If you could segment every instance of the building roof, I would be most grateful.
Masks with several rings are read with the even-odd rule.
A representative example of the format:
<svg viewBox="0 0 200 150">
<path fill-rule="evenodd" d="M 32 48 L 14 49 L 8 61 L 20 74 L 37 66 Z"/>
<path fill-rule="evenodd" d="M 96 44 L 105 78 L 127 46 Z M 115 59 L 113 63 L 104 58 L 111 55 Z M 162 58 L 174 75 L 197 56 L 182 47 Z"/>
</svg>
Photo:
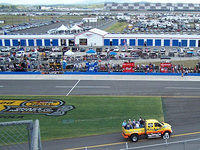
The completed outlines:
<svg viewBox="0 0 200 150">
<path fill-rule="evenodd" d="M 94 33 L 104 36 L 108 34 L 108 32 L 106 32 L 106 31 L 95 28 L 92 29 L 88 31 Z"/>
</svg>

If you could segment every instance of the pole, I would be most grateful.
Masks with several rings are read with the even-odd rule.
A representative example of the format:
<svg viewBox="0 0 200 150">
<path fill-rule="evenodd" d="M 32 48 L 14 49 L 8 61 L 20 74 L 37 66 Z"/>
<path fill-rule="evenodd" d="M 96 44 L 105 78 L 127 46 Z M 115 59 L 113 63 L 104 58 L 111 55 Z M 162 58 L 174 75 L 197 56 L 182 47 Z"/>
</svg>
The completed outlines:
<svg viewBox="0 0 200 150">
<path fill-rule="evenodd" d="M 128 143 L 126 141 L 126 149 L 128 149 Z"/>
</svg>

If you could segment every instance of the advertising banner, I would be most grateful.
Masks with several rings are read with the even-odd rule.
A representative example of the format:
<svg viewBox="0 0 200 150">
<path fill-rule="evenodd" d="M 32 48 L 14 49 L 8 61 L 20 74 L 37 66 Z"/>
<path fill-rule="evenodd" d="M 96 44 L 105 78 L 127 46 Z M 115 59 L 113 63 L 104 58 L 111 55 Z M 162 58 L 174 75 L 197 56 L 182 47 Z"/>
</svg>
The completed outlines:
<svg viewBox="0 0 200 150">
<path fill-rule="evenodd" d="M 135 64 L 133 63 L 123 63 L 122 68 L 123 68 L 123 72 L 134 72 Z"/>
</svg>

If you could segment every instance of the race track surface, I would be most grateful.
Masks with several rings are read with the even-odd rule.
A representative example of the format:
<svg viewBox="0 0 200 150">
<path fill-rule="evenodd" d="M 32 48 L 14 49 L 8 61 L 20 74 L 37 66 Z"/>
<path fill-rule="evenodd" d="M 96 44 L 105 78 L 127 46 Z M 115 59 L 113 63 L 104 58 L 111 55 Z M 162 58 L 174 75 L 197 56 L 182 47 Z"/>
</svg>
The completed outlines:
<svg viewBox="0 0 200 150">
<path fill-rule="evenodd" d="M 68 95 L 66 94 L 75 95 L 105 95 L 128 96 L 162 96 L 163 105 L 165 117 L 165 121 L 170 123 L 173 127 L 174 133 L 175 136 L 168 141 L 170 142 L 198 138 L 200 138 L 200 108 L 199 110 L 200 102 L 200 81 L 189 81 L 185 82 L 165 81 L 119 81 L 111 80 L 113 81 L 97 80 L 81 80 L 79 83 L 78 80 L 33 80 L 0 80 L 0 95 Z M 135 147 L 155 144 L 166 143 L 161 139 L 154 139 L 142 140 L 136 143 L 131 143 L 123 138 L 120 133 L 112 133 L 114 134 L 92 136 L 80 138 L 63 139 L 43 142 L 43 149 L 46 150 L 81 149 L 85 149 L 86 146 L 88 149 L 99 150 L 116 150 L 125 148 L 127 141 L 129 147 Z M 183 149 L 180 144 L 176 144 L 173 148 L 172 146 L 171 149 Z M 166 147 L 158 146 L 157 147 L 149 148 L 147 149 L 166 149 Z M 196 144 L 192 144 L 189 148 L 195 149 Z M 74 85 L 78 82 L 78 83 L 75 87 Z"/>
<path fill-rule="evenodd" d="M 105 95 L 128 96 L 126 95 L 135 96 L 200 96 L 200 81 L 193 81 L 189 82 L 189 81 L 184 82 L 184 81 L 179 82 L 169 81 L 127 81 L 111 80 L 113 81 L 105 80 L 80 80 L 80 81 L 70 94 L 71 95 Z M 66 95 L 70 90 L 76 84 L 77 80 L 0 80 L 0 95 Z"/>
</svg>

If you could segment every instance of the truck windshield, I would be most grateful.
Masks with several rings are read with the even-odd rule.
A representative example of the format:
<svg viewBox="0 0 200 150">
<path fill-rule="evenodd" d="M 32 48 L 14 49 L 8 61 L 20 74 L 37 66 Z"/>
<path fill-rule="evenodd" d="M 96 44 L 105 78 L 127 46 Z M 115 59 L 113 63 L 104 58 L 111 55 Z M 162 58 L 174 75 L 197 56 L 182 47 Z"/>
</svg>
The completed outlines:
<svg viewBox="0 0 200 150">
<path fill-rule="evenodd" d="M 163 125 L 165 124 L 161 122 L 162 123 L 158 122 Z"/>
</svg>

